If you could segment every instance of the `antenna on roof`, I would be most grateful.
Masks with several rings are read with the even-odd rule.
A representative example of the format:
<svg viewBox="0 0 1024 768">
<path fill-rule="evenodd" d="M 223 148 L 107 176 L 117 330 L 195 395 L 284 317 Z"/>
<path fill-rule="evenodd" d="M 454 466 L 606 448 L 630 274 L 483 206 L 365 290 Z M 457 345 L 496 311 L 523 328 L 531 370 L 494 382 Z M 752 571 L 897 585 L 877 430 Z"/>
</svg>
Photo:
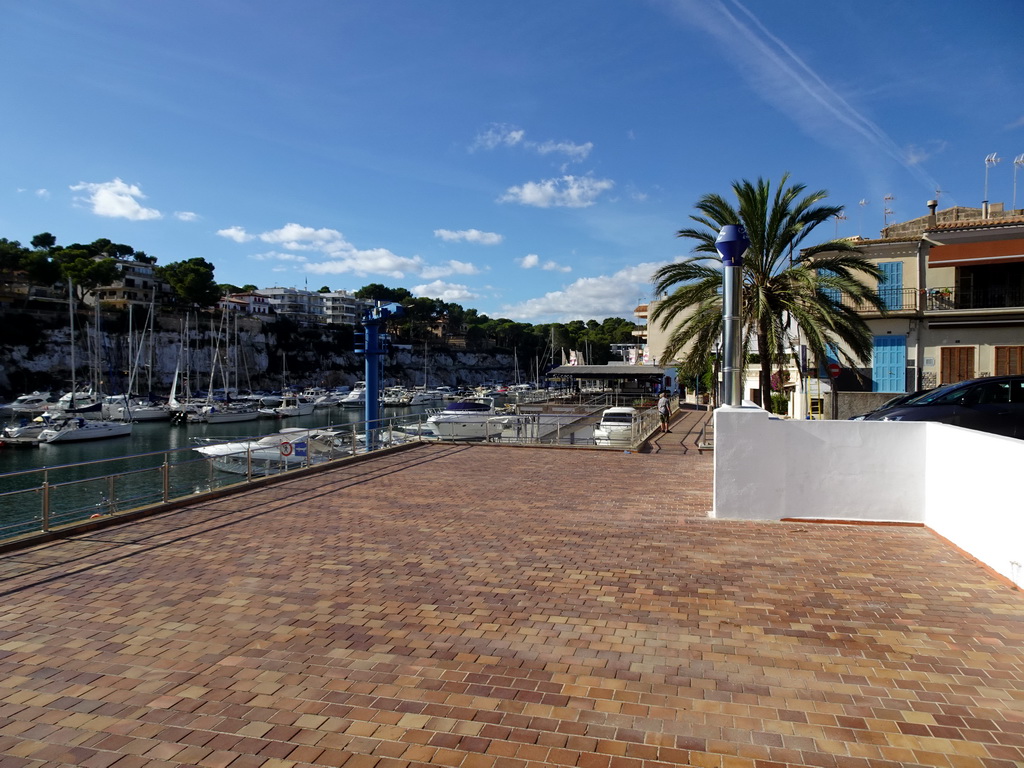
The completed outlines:
<svg viewBox="0 0 1024 768">
<path fill-rule="evenodd" d="M 991 153 L 985 157 L 985 176 L 984 197 L 983 202 L 988 203 L 988 182 L 989 168 L 995 166 L 1002 159 L 997 157 L 997 153 Z"/>
<path fill-rule="evenodd" d="M 883 198 L 884 202 L 883 207 L 883 218 L 884 226 L 888 226 L 888 216 L 894 215 L 894 211 L 888 207 L 888 203 L 896 199 L 894 195 L 890 194 L 886 194 Z"/>
<path fill-rule="evenodd" d="M 1013 194 L 1013 200 L 1012 209 L 1016 210 L 1017 175 L 1018 170 L 1024 163 L 1024 154 L 1021 154 L 1014 159 L 1014 171 Z"/>
<path fill-rule="evenodd" d="M 863 233 L 863 210 L 870 202 L 866 199 L 861 199 L 858 204 L 861 208 L 861 212 L 859 216 L 858 227 L 859 233 Z"/>
<path fill-rule="evenodd" d="M 835 236 L 837 240 L 838 238 L 839 221 L 846 221 L 847 217 L 844 212 L 841 210 L 835 214 L 834 217 L 836 224 L 836 234 Z"/>
</svg>

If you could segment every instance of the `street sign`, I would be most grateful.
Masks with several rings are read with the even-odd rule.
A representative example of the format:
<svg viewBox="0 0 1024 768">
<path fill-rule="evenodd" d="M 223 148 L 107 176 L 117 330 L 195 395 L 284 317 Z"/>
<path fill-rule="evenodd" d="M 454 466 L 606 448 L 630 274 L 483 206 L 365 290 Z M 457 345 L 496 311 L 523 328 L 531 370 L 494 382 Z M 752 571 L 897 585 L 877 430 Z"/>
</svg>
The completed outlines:
<svg viewBox="0 0 1024 768">
<path fill-rule="evenodd" d="M 835 363 L 831 363 L 826 366 L 829 377 L 833 379 L 837 378 L 841 372 L 841 368 L 839 364 Z"/>
</svg>

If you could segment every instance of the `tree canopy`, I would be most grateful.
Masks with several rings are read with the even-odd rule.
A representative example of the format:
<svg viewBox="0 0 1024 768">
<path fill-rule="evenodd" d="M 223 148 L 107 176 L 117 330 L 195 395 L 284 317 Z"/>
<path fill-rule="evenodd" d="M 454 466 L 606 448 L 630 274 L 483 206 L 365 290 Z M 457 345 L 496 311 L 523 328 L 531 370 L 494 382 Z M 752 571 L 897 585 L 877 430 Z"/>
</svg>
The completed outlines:
<svg viewBox="0 0 1024 768">
<path fill-rule="evenodd" d="M 165 266 L 157 268 L 157 274 L 172 287 L 179 298 L 187 304 L 199 307 L 210 307 L 216 305 L 221 296 L 221 290 L 214 278 L 214 265 L 199 256 L 183 261 L 173 262 Z"/>
<path fill-rule="evenodd" d="M 656 304 L 650 319 L 671 330 L 663 356 L 667 361 L 682 353 L 681 374 L 688 378 L 702 374 L 722 332 L 722 296 L 723 264 L 714 244 L 723 225 L 743 225 L 751 241 L 742 266 L 742 319 L 745 360 L 748 356 L 755 339 L 760 362 L 760 394 L 762 407 L 766 407 L 771 387 L 772 365 L 781 365 L 788 349 L 793 349 L 796 329 L 816 358 L 822 361 L 829 350 L 836 351 L 852 365 L 870 358 L 872 340 L 868 326 L 854 307 L 866 303 L 882 311 L 882 303 L 875 290 L 862 280 L 866 277 L 879 278 L 879 269 L 846 240 L 831 240 L 812 245 L 807 242 L 814 229 L 842 211 L 841 207 L 821 204 L 828 194 L 823 190 L 808 192 L 803 184 L 790 184 L 787 173 L 774 188 L 768 180 L 738 181 L 732 185 L 736 206 L 718 194 L 704 195 L 696 204 L 698 214 L 689 217 L 699 226 L 683 228 L 676 234 L 695 243 L 691 258 L 661 267 L 653 276 L 656 294 L 669 296 Z"/>
</svg>

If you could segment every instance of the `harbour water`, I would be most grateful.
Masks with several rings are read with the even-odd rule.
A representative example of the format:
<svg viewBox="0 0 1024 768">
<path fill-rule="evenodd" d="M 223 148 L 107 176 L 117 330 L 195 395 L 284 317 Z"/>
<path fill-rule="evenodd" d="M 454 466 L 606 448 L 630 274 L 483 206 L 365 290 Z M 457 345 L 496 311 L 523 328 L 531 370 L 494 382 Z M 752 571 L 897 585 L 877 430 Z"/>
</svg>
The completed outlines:
<svg viewBox="0 0 1024 768">
<path fill-rule="evenodd" d="M 226 441 L 266 435 L 287 428 L 320 429 L 330 427 L 353 430 L 359 435 L 363 430 L 364 410 L 335 407 L 320 409 L 307 416 L 280 419 L 262 418 L 254 421 L 222 424 L 195 423 L 179 426 L 164 422 L 136 422 L 129 436 L 75 443 L 43 444 L 32 448 L 7 446 L 0 449 L 0 539 L 42 527 L 44 514 L 49 514 L 49 524 L 55 525 L 158 501 L 164 492 L 163 464 L 169 464 L 169 497 L 198 493 L 245 478 L 225 475 L 191 449 L 202 441 Z M 407 422 L 426 417 L 426 407 L 381 408 L 381 418 Z M 87 481 L 83 479 L 117 474 L 115 479 Z M 29 472 L 49 467 L 47 473 Z M 45 495 L 41 488 L 45 480 L 47 487 Z"/>
</svg>

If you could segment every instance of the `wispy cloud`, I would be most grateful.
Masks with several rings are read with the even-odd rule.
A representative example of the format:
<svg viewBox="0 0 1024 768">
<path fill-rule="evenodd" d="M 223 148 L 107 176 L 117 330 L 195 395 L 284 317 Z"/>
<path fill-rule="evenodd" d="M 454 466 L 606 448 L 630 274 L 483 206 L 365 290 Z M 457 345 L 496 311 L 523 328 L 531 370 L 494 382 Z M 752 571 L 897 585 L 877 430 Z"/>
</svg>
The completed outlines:
<svg viewBox="0 0 1024 768">
<path fill-rule="evenodd" d="M 494 150 L 500 147 L 509 147 L 520 146 L 541 155 L 555 154 L 564 155 L 570 160 L 580 162 L 588 157 L 594 146 L 591 141 L 580 144 L 565 140 L 561 141 L 547 140 L 540 142 L 526 139 L 526 130 L 504 124 L 494 124 L 489 126 L 475 137 L 469 148 L 470 153 L 481 150 Z"/>
<path fill-rule="evenodd" d="M 502 124 L 493 124 L 477 135 L 469 148 L 470 153 L 480 150 L 492 150 L 502 146 L 514 146 L 522 142 L 526 131 L 514 127 Z"/>
<path fill-rule="evenodd" d="M 614 182 L 609 179 L 597 179 L 590 176 L 566 176 L 534 182 L 528 182 L 520 186 L 512 186 L 499 198 L 498 202 L 512 202 L 541 208 L 556 207 L 582 208 L 591 206 L 595 203 L 600 194 L 614 187 Z"/>
<path fill-rule="evenodd" d="M 137 221 L 163 218 L 159 210 L 144 207 L 139 201 L 146 199 L 139 186 L 127 184 L 118 177 L 111 181 L 98 183 L 81 182 L 69 188 L 73 191 L 86 193 L 74 199 L 78 202 L 87 204 L 95 215 L 113 218 L 122 218 Z"/>
<path fill-rule="evenodd" d="M 555 271 L 567 273 L 572 271 L 572 267 L 565 265 L 561 265 L 552 260 L 548 260 L 542 263 L 538 254 L 529 254 L 521 259 L 514 260 L 521 268 L 526 269 L 540 268 L 547 271 Z"/>
<path fill-rule="evenodd" d="M 420 270 L 420 275 L 425 279 L 430 279 L 443 277 L 455 274 L 470 275 L 480 274 L 480 270 L 473 264 L 456 260 L 450 260 L 439 265 L 425 266 Z"/>
<path fill-rule="evenodd" d="M 928 143 L 924 146 L 910 145 L 905 149 L 905 155 L 907 163 L 912 166 L 920 165 L 945 150 L 947 143 L 942 141 L 933 141 Z"/>
<path fill-rule="evenodd" d="M 198 220 L 199 216 L 195 212 L 187 211 L 178 211 L 173 214 L 179 220 L 185 222 L 193 222 Z"/>
<path fill-rule="evenodd" d="M 430 280 L 455 274 L 468 275 L 480 274 L 480 270 L 472 263 L 452 259 L 437 265 L 428 264 L 421 256 L 400 256 L 385 248 L 359 248 L 348 241 L 340 231 L 329 228 L 316 228 L 294 223 L 289 223 L 280 228 L 259 233 L 249 233 L 240 225 L 220 230 L 216 234 L 241 244 L 257 241 L 272 246 L 271 250 L 249 256 L 254 260 L 290 262 L 306 272 L 314 274 L 352 274 L 362 276 L 374 274 L 399 279 L 415 276 Z"/>
<path fill-rule="evenodd" d="M 501 243 L 504 239 L 502 235 L 490 232 L 484 232 L 476 229 L 460 230 L 456 231 L 444 229 L 438 229 L 433 231 L 435 236 L 447 242 L 465 242 L 486 245 L 496 245 Z"/>
<path fill-rule="evenodd" d="M 774 105 L 800 128 L 824 144 L 848 151 L 856 151 L 860 159 L 870 159 L 868 153 L 884 153 L 908 170 L 930 188 L 937 187 L 936 181 L 875 123 L 855 108 L 825 81 L 782 40 L 770 32 L 750 10 L 737 0 L 672 0 L 670 6 L 682 21 L 696 25 L 719 42 L 720 49 L 729 53 L 724 58 L 754 89 L 763 100 Z"/>
</svg>

